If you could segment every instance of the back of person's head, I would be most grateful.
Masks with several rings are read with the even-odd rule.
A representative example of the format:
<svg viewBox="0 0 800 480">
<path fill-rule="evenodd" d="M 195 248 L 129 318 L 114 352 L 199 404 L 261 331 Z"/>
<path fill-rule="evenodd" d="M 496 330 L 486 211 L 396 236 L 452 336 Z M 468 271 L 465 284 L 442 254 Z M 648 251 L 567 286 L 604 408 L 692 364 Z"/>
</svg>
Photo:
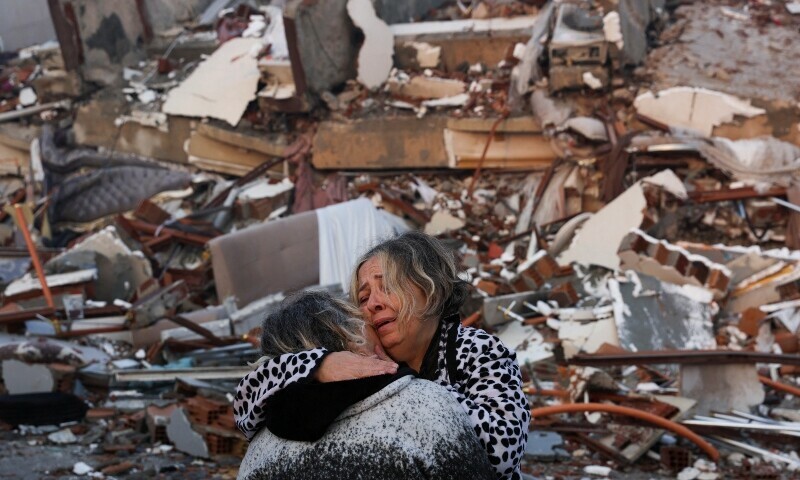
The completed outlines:
<svg viewBox="0 0 800 480">
<path fill-rule="evenodd" d="M 351 282 L 350 293 L 356 296 L 359 289 L 358 280 L 358 271 L 363 264 L 373 258 L 377 258 L 382 266 L 384 284 L 388 290 L 398 295 L 401 300 L 401 308 L 400 317 L 405 318 L 416 316 L 423 318 L 435 318 L 456 313 L 468 296 L 468 285 L 458 277 L 458 272 L 453 252 L 435 237 L 416 231 L 409 231 L 397 237 L 381 242 L 362 256 L 357 263 Z M 426 305 L 414 305 L 413 292 L 409 287 L 413 284 L 425 294 Z M 357 298 L 352 299 L 357 304 Z"/>
<path fill-rule="evenodd" d="M 325 291 L 309 291 L 294 294 L 283 300 L 279 309 L 267 316 L 262 325 L 261 349 L 264 356 L 273 357 L 288 353 L 295 353 L 316 348 L 324 348 L 330 351 L 342 351 L 350 349 L 354 345 L 364 344 L 364 322 L 360 317 L 360 312 L 346 302 L 335 298 Z"/>
</svg>

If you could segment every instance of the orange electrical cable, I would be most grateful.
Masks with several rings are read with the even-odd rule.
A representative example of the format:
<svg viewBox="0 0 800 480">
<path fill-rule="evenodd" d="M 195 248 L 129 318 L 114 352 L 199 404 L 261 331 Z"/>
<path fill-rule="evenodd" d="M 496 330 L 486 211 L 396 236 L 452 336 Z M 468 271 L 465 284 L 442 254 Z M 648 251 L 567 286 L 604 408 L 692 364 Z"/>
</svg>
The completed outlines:
<svg viewBox="0 0 800 480">
<path fill-rule="evenodd" d="M 775 381 L 767 377 L 763 376 L 759 376 L 759 381 L 764 384 L 771 387 L 776 390 L 796 396 L 800 397 L 800 388 L 794 387 L 794 386 Z"/>
<path fill-rule="evenodd" d="M 566 413 L 591 412 L 599 412 L 623 415 L 639 419 L 647 422 L 682 436 L 696 444 L 702 450 L 715 462 L 719 459 L 720 454 L 713 446 L 698 435 L 682 425 L 644 411 L 622 406 L 596 403 L 579 403 L 537 408 L 530 411 L 533 418 Z"/>
<path fill-rule="evenodd" d="M 43 293 L 47 304 L 52 310 L 55 306 L 52 295 L 45 276 L 39 256 L 27 225 L 27 223 L 20 204 L 15 204 L 14 207 L 18 225 L 22 233 L 34 267 L 42 288 Z"/>
</svg>

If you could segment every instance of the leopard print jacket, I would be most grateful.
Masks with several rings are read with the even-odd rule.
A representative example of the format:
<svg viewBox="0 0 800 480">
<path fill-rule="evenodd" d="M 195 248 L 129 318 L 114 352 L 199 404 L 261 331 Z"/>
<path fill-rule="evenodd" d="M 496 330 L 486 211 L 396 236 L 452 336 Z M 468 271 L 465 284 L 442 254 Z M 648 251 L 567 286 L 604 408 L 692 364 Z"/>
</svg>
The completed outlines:
<svg viewBox="0 0 800 480">
<path fill-rule="evenodd" d="M 526 443 L 530 416 L 527 399 L 522 391 L 521 373 L 514 352 L 509 350 L 495 337 L 482 330 L 463 326 L 456 322 L 443 324 L 439 333 L 437 359 L 431 380 L 445 387 L 457 400 L 469 416 L 470 423 L 487 453 L 498 479 L 521 479 L 520 464 Z M 301 353 L 280 355 L 262 364 L 240 381 L 234 401 L 234 414 L 238 427 L 250 441 L 262 427 L 264 420 L 263 404 L 267 398 L 288 385 L 308 378 L 320 364 L 327 352 L 325 349 L 313 349 Z M 448 348 L 448 342 L 455 347 Z"/>
</svg>

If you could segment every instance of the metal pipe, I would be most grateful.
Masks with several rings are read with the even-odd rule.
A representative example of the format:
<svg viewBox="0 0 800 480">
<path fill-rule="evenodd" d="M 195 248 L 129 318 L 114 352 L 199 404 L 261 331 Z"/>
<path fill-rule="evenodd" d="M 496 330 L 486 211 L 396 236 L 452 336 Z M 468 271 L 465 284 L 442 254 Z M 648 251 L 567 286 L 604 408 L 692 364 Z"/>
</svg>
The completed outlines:
<svg viewBox="0 0 800 480">
<path fill-rule="evenodd" d="M 769 201 L 770 200 L 777 204 L 786 208 L 794 211 L 800 213 L 800 206 L 791 203 L 783 200 L 776 197 L 769 197 Z"/>
<path fill-rule="evenodd" d="M 127 370 L 119 370 L 114 372 L 114 379 L 118 382 L 172 382 L 179 378 L 188 378 L 208 380 L 239 380 L 254 369 L 248 366 L 237 366 L 235 367 L 205 367 L 182 369 L 165 369 L 161 370 L 151 369 Z"/>
<path fill-rule="evenodd" d="M 599 412 L 623 415 L 635 418 L 652 424 L 682 436 L 696 444 L 700 448 L 714 461 L 718 461 L 720 454 L 713 446 L 698 435 L 687 428 L 677 423 L 641 410 L 616 405 L 593 403 L 579 403 L 537 408 L 531 410 L 531 418 L 567 413 Z"/>
<path fill-rule="evenodd" d="M 68 109 L 71 105 L 71 101 L 67 100 L 54 102 L 11 111 L 0 113 L 0 122 L 18 119 L 21 118 L 45 111 L 57 108 L 61 108 Z"/>
</svg>

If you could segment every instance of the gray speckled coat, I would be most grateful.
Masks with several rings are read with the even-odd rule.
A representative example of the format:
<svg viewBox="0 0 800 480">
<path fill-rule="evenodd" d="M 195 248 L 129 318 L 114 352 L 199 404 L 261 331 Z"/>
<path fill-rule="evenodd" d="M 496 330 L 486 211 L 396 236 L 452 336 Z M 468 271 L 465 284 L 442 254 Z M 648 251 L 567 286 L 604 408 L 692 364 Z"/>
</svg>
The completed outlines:
<svg viewBox="0 0 800 480">
<path fill-rule="evenodd" d="M 340 415 L 321 439 L 315 442 L 300 442 L 281 439 L 264 428 L 253 438 L 239 470 L 239 480 L 284 479 L 345 479 L 349 480 L 372 479 L 491 479 L 496 475 L 464 412 L 456 400 L 442 387 L 431 382 L 407 376 L 397 380 L 373 395 L 351 406 Z"/>
</svg>

